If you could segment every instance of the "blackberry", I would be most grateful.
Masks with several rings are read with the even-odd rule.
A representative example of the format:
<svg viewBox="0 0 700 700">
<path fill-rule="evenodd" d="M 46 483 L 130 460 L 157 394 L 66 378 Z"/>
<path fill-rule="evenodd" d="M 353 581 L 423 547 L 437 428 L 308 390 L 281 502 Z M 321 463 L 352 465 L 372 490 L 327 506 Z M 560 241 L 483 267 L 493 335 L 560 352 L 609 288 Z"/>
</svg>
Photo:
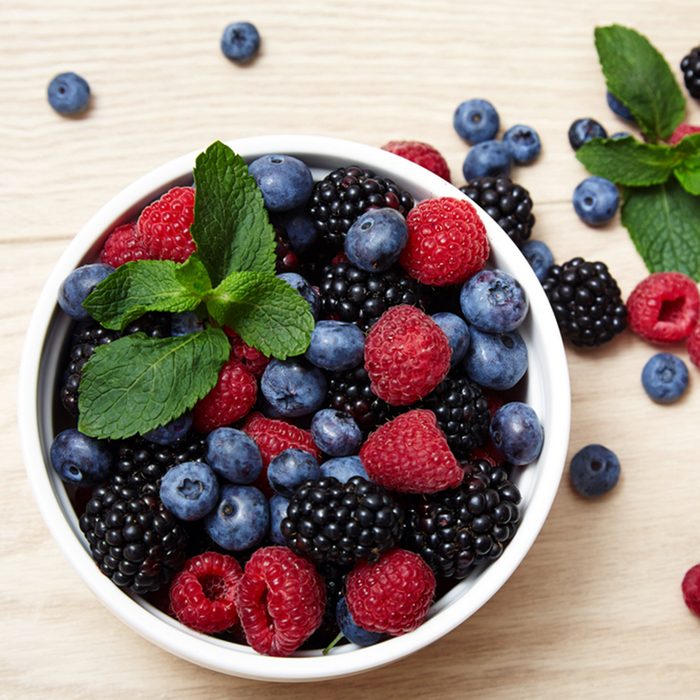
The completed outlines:
<svg viewBox="0 0 700 700">
<path fill-rule="evenodd" d="M 450 448 L 458 459 L 466 459 L 473 450 L 483 444 L 488 434 L 490 422 L 489 405 L 479 386 L 466 377 L 456 376 L 447 376 L 436 389 L 423 400 L 423 407 L 432 410 L 435 414 L 439 426 L 445 434 Z"/>
<path fill-rule="evenodd" d="M 496 177 L 486 176 L 469 180 L 460 190 L 485 210 L 504 230 L 519 248 L 530 236 L 535 222 L 535 218 L 532 212 L 533 203 L 528 190 L 506 177 Z"/>
<path fill-rule="evenodd" d="M 342 250 L 345 234 L 355 220 L 368 209 L 378 207 L 389 207 L 397 210 L 405 217 L 415 204 L 412 195 L 402 190 L 390 179 L 377 177 L 372 171 L 355 166 L 337 168 L 315 185 L 308 206 L 308 212 L 321 238 L 329 241 L 338 251 Z"/>
<path fill-rule="evenodd" d="M 403 521 L 403 510 L 385 489 L 356 475 L 344 484 L 332 477 L 306 482 L 300 486 L 290 500 L 286 518 L 282 521 L 281 530 L 292 549 L 319 564 L 351 565 L 356 561 L 364 559 L 376 561 L 382 552 L 394 546 L 400 538 Z"/>
<path fill-rule="evenodd" d="M 282 226 L 274 226 L 276 247 L 275 251 L 276 259 L 276 273 L 280 274 L 290 272 L 297 272 L 299 265 L 299 260 L 297 254 L 292 250 Z"/>
<path fill-rule="evenodd" d="M 691 96 L 700 100 L 700 46 L 692 49 L 682 60 L 680 66 L 686 87 Z"/>
<path fill-rule="evenodd" d="M 402 304 L 407 304 L 424 309 L 423 292 L 419 283 L 403 274 L 396 267 L 384 272 L 366 272 L 346 262 L 326 266 L 320 286 L 323 317 L 343 321 L 356 323 L 362 330 L 368 330 L 379 317 L 390 307 Z"/>
<path fill-rule="evenodd" d="M 344 592 L 345 580 L 351 568 L 332 565 L 319 567 L 319 572 L 325 581 L 326 595 L 326 604 L 323 619 L 319 627 L 302 647 L 306 649 L 324 648 L 334 640 L 340 630 L 337 622 L 336 611 L 338 601 Z"/>
<path fill-rule="evenodd" d="M 618 285 L 603 262 L 588 262 L 579 256 L 561 265 L 551 266 L 543 282 L 544 289 L 548 297 L 563 336 L 578 346 L 598 346 L 613 339 L 615 335 L 623 331 L 627 324 L 627 311 Z"/>
<path fill-rule="evenodd" d="M 417 498 L 407 507 L 404 544 L 421 555 L 437 575 L 456 579 L 465 579 L 473 566 L 496 559 L 500 556 L 516 532 L 520 517 L 518 506 L 521 499 L 520 491 L 508 478 L 506 470 L 502 467 L 493 467 L 483 459 L 467 466 L 464 480 L 459 488 Z"/>
</svg>

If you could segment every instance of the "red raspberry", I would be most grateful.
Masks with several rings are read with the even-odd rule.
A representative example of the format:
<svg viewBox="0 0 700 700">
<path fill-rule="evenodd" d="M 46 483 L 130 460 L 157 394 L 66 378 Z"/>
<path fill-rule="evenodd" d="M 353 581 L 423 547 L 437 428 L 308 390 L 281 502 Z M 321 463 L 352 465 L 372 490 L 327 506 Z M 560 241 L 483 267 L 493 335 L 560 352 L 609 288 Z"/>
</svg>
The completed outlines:
<svg viewBox="0 0 700 700">
<path fill-rule="evenodd" d="M 182 263 L 197 249 L 189 231 L 194 215 L 194 189 L 190 187 L 174 187 L 159 199 L 144 209 L 138 219 L 137 226 L 147 256 L 152 259 L 167 259 Z"/>
<path fill-rule="evenodd" d="M 489 255 L 490 250 L 485 228 L 472 204 L 466 201 L 444 197 L 424 201 L 411 210 L 407 218 L 408 230 L 408 242 L 400 257 L 400 263 L 412 277 L 425 284 L 440 286 L 462 283 L 483 267 Z"/>
<path fill-rule="evenodd" d="M 148 258 L 147 254 L 141 243 L 141 240 L 136 226 L 133 222 L 118 227 L 111 232 L 105 243 L 102 251 L 100 257 L 101 262 L 111 265 L 116 268 L 128 262 Z"/>
<path fill-rule="evenodd" d="M 371 480 L 391 490 L 412 493 L 434 493 L 445 489 L 457 487 L 463 481 L 464 473 L 450 449 L 445 436 L 438 426 L 433 412 L 425 409 L 414 409 L 397 417 L 381 426 L 368 437 L 360 451 L 360 457 Z"/>
<path fill-rule="evenodd" d="M 669 138 L 668 143 L 672 144 L 676 144 L 680 142 L 685 136 L 700 132 L 700 126 L 693 126 L 689 124 L 683 123 L 677 127 Z"/>
<path fill-rule="evenodd" d="M 700 368 L 700 324 L 698 324 L 690 336 L 687 342 L 687 348 L 690 359 L 696 366 Z"/>
<path fill-rule="evenodd" d="M 238 623 L 238 615 L 234 601 L 234 595 L 243 572 L 237 560 L 230 556 L 213 552 L 206 552 L 188 560 L 172 582 L 170 588 L 170 602 L 172 610 L 178 620 L 192 629 L 207 633 L 220 632 Z"/>
<path fill-rule="evenodd" d="M 700 616 L 700 564 L 698 564 L 688 570 L 683 579 L 681 586 L 684 600 L 688 608 L 695 614 Z"/>
<path fill-rule="evenodd" d="M 425 142 L 406 140 L 399 140 L 397 141 L 391 141 L 384 145 L 381 149 L 391 152 L 419 165 L 450 182 L 451 178 L 449 168 L 447 162 L 438 150 Z"/>
<path fill-rule="evenodd" d="M 446 335 L 432 319 L 416 307 L 405 305 L 398 305 L 387 310 L 374 325 L 367 336 L 364 357 L 366 370 L 370 378 L 372 392 L 391 405 L 409 405 L 421 399 L 431 392 L 446 375 L 450 367 L 451 352 Z"/>
<path fill-rule="evenodd" d="M 435 593 L 436 581 L 431 569 L 419 555 L 402 549 L 393 549 L 384 554 L 377 563 L 361 562 L 349 573 L 346 580 L 346 602 L 355 623 L 368 631 L 398 635 L 412 631 L 422 624 L 426 617 Z"/>
<path fill-rule="evenodd" d="M 688 337 L 697 322 L 700 311 L 700 298 L 696 284 L 690 277 L 678 272 L 658 272 L 650 275 L 635 287 L 627 302 L 630 329 L 641 337 L 653 342 L 670 343 L 682 340 Z"/>
<path fill-rule="evenodd" d="M 258 653 L 276 656 L 287 656 L 294 652 L 322 623 L 326 597 L 324 581 L 310 562 L 285 547 L 271 546 L 258 549 L 247 562 L 236 593 L 236 603 L 242 626 L 249 644 Z"/>
<path fill-rule="evenodd" d="M 246 344 L 236 332 L 228 327 L 224 327 L 224 330 L 230 339 L 232 348 L 232 356 L 236 357 L 256 378 L 260 378 L 271 359 L 265 356 L 262 352 L 255 348 Z"/>
<path fill-rule="evenodd" d="M 254 376 L 233 356 L 224 365 L 220 371 L 217 383 L 213 389 L 202 399 L 195 406 L 193 410 L 193 423 L 196 430 L 203 433 L 210 432 L 216 428 L 229 425 L 239 420 L 248 414 L 254 405 L 257 397 L 257 383 Z"/>
</svg>

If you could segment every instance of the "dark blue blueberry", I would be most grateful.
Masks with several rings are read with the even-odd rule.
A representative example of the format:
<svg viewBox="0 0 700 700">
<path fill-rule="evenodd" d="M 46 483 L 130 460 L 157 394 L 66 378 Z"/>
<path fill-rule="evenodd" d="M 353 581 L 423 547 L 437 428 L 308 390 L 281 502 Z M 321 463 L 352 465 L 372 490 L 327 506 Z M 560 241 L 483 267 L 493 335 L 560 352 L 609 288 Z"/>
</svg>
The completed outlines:
<svg viewBox="0 0 700 700">
<path fill-rule="evenodd" d="M 603 138 L 607 137 L 607 132 L 601 124 L 592 118 L 582 118 L 574 121 L 571 125 L 568 132 L 568 136 L 570 144 L 574 150 L 578 150 L 583 144 L 595 138 Z"/>
<path fill-rule="evenodd" d="M 532 268 L 539 281 L 543 282 L 547 275 L 548 270 L 554 263 L 554 258 L 551 249 L 544 242 L 537 240 L 530 240 L 525 242 L 521 248 L 521 251 Z"/>
<path fill-rule="evenodd" d="M 531 127 L 524 125 L 517 125 L 508 129 L 503 136 L 503 142 L 509 150 L 513 161 L 517 164 L 528 164 L 534 161 L 541 152 L 541 142 L 538 133 Z"/>
<path fill-rule="evenodd" d="M 59 433 L 53 440 L 50 450 L 50 460 L 54 469 L 64 481 L 78 485 L 94 485 L 103 481 L 109 476 L 112 466 L 112 454 L 108 446 L 105 442 L 89 437 L 74 429 L 68 429 Z"/>
<path fill-rule="evenodd" d="M 304 205 L 310 197 L 313 187 L 313 177 L 307 165 L 299 159 L 290 156 L 277 154 L 271 154 L 260 157 L 249 165 L 249 171 L 255 180 L 262 193 L 265 204 L 268 210 L 273 212 L 288 211 Z"/>
<path fill-rule="evenodd" d="M 491 176 L 507 176 L 510 172 L 512 161 L 509 149 L 500 141 L 492 140 L 477 144 L 470 149 L 463 163 L 463 175 L 467 181 L 480 177 Z"/>
<path fill-rule="evenodd" d="M 314 413 L 322 406 L 326 396 L 327 386 L 325 376 L 321 370 L 298 360 L 292 359 L 284 361 L 273 359 L 266 367 L 261 379 L 260 386 L 263 395 L 275 411 L 285 417 L 297 417 Z"/>
<path fill-rule="evenodd" d="M 345 597 L 343 595 L 338 601 L 336 608 L 336 617 L 338 625 L 345 638 L 352 643 L 364 647 L 372 645 L 381 641 L 385 636 L 384 634 L 367 631 L 356 624 L 347 606 Z"/>
<path fill-rule="evenodd" d="M 606 96 L 607 103 L 611 110 L 622 119 L 631 123 L 635 123 L 635 120 L 630 110 L 614 95 L 611 92 L 607 91 Z"/>
<path fill-rule="evenodd" d="M 275 492 L 286 497 L 291 497 L 298 486 L 307 481 L 314 481 L 319 479 L 321 475 L 319 464 L 314 456 L 305 451 L 293 448 L 283 451 L 270 461 L 267 472 L 268 482 Z"/>
<path fill-rule="evenodd" d="M 586 497 L 593 497 L 601 495 L 609 491 L 617 484 L 620 474 L 620 462 L 614 452 L 599 444 L 591 444 L 584 447 L 575 454 L 571 461 L 569 474 L 572 485 L 579 494 Z"/>
<path fill-rule="evenodd" d="M 256 443 L 243 431 L 228 427 L 222 427 L 214 430 L 207 435 L 206 442 L 206 461 L 219 476 L 232 483 L 239 484 L 249 484 L 254 482 L 262 472 L 263 464 L 260 451 Z"/>
<path fill-rule="evenodd" d="M 192 425 L 192 415 L 188 412 L 178 418 L 174 419 L 168 423 L 144 434 L 144 438 L 153 443 L 164 446 L 169 445 L 185 436 L 189 431 Z"/>
<path fill-rule="evenodd" d="M 458 364 L 465 356 L 470 343 L 470 337 L 469 328 L 467 324 L 462 318 L 455 314 L 448 312 L 440 312 L 432 315 L 432 319 L 441 329 L 447 337 L 451 352 L 451 366 Z"/>
<path fill-rule="evenodd" d="M 573 196 L 573 206 L 579 218 L 587 224 L 593 226 L 605 224 L 613 218 L 619 205 L 619 191 L 613 182 L 601 177 L 593 176 L 585 179 L 576 187 Z"/>
<path fill-rule="evenodd" d="M 318 236 L 318 232 L 311 219 L 308 215 L 305 208 L 302 208 L 287 212 L 282 213 L 279 220 L 286 234 L 288 240 L 293 250 L 298 253 L 303 253 L 314 243 Z"/>
<path fill-rule="evenodd" d="M 648 360 L 642 371 L 642 383 L 645 390 L 651 399 L 658 403 L 667 404 L 677 401 L 683 394 L 688 386 L 689 376 L 687 366 L 680 358 L 668 353 L 657 353 Z"/>
<path fill-rule="evenodd" d="M 281 531 L 281 522 L 287 515 L 287 511 L 290 500 L 278 494 L 274 494 L 269 501 L 270 519 L 270 530 L 269 535 L 270 539 L 274 544 L 287 547 L 289 543 Z"/>
<path fill-rule="evenodd" d="M 205 327 L 203 320 L 198 317 L 196 312 L 188 312 L 176 313 L 171 316 L 171 336 L 175 337 L 179 337 L 203 330 Z"/>
<path fill-rule="evenodd" d="M 321 464 L 321 473 L 323 478 L 333 477 L 342 483 L 346 483 L 351 477 L 358 476 L 370 481 L 360 457 L 355 455 L 353 456 L 337 457 L 326 461 Z"/>
<path fill-rule="evenodd" d="M 499 449 L 509 463 L 518 466 L 522 466 L 532 463 L 540 454 L 543 446 L 544 436 L 543 428 L 534 410 L 526 404 L 521 402 L 511 402 L 500 407 L 493 416 L 490 427 L 490 434 L 495 446 Z"/>
<path fill-rule="evenodd" d="M 311 432 L 314 442 L 324 453 L 336 457 L 348 456 L 357 453 L 363 441 L 363 434 L 353 417 L 347 413 L 333 409 L 327 408 L 316 413 L 311 422 Z"/>
<path fill-rule="evenodd" d="M 59 288 L 58 303 L 62 310 L 70 317 L 79 320 L 90 317 L 82 304 L 96 286 L 115 270 L 112 266 L 100 263 L 84 265 L 73 270 L 65 279 Z"/>
<path fill-rule="evenodd" d="M 527 370 L 528 362 L 528 354 L 526 345 L 517 331 L 501 334 L 494 334 L 484 333 L 474 328 L 470 328 L 471 342 L 467 354 L 464 366 L 470 378 L 481 386 L 501 391 L 512 388 L 524 375 Z"/>
<path fill-rule="evenodd" d="M 50 106 L 58 113 L 65 116 L 76 115 L 85 111 L 89 105 L 90 95 L 90 87 L 86 80 L 74 72 L 68 72 L 57 75 L 48 85 L 47 93 Z"/>
<path fill-rule="evenodd" d="M 311 312 L 314 318 L 318 318 L 321 308 L 321 299 L 317 291 L 310 285 L 306 279 L 297 273 L 287 272 L 276 276 L 286 282 L 302 296 L 309 304 Z"/>
<path fill-rule="evenodd" d="M 169 469 L 161 479 L 159 495 L 162 502 L 178 519 L 189 522 L 202 519 L 213 510 L 218 500 L 219 494 L 219 484 L 211 468 L 202 461 L 191 461 L 178 464 Z"/>
<path fill-rule="evenodd" d="M 312 333 L 310 343 L 305 355 L 308 360 L 316 366 L 329 371 L 344 371 L 355 367 L 363 363 L 365 339 L 363 332 L 353 323 L 337 321 L 322 320 L 317 323 Z"/>
<path fill-rule="evenodd" d="M 237 63 L 245 63 L 251 60 L 259 51 L 261 40 L 257 29 L 252 23 L 246 22 L 236 22 L 228 25 L 224 30 L 220 41 L 221 50 L 226 57 Z"/>
<path fill-rule="evenodd" d="M 518 281 L 506 272 L 496 269 L 483 269 L 475 274 L 464 284 L 460 293 L 460 304 L 464 317 L 472 326 L 482 331 L 492 333 L 504 333 L 514 330 L 521 324 L 528 312 L 528 301 L 522 288 Z"/>
<path fill-rule="evenodd" d="M 493 139 L 498 132 L 500 125 L 499 115 L 494 107 L 489 101 L 482 99 L 471 99 L 463 102 L 456 108 L 453 119 L 453 126 L 459 135 L 472 145 Z"/>
<path fill-rule="evenodd" d="M 284 418 L 283 414 L 272 405 L 265 397 L 260 391 L 258 394 L 256 405 L 257 409 L 263 413 L 266 417 L 271 418 Z"/>
<path fill-rule="evenodd" d="M 610 138 L 614 140 L 619 140 L 625 138 L 632 137 L 633 139 L 633 135 L 629 132 L 625 131 L 621 131 L 613 133 L 610 137 Z"/>
<path fill-rule="evenodd" d="M 215 509 L 205 519 L 204 524 L 206 532 L 216 544 L 229 551 L 244 551 L 261 543 L 267 535 L 269 530 L 270 515 L 268 501 L 260 490 L 253 486 L 223 485 L 220 491 L 220 499 Z"/>
<path fill-rule="evenodd" d="M 397 261 L 408 240 L 408 232 L 405 219 L 399 212 L 391 208 L 380 208 L 369 210 L 357 219 L 347 232 L 344 245 L 346 254 L 350 262 L 361 269 L 370 272 L 381 272 L 386 270 Z"/>
</svg>

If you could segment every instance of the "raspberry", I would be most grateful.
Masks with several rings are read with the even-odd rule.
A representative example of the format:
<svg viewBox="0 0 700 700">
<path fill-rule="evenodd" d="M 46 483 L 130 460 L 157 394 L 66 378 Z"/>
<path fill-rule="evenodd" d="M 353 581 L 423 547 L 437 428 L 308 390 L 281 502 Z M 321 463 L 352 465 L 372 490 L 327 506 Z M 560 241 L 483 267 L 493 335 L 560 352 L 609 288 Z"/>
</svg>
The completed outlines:
<svg viewBox="0 0 700 700">
<path fill-rule="evenodd" d="M 432 493 L 459 486 L 463 479 L 464 473 L 450 449 L 444 433 L 438 428 L 434 412 L 424 409 L 414 409 L 381 426 L 369 436 L 360 451 L 360 457 L 371 480 L 391 490 L 413 493 Z"/>
<path fill-rule="evenodd" d="M 367 336 L 365 348 L 365 367 L 371 380 L 371 390 L 377 396 L 392 405 L 408 405 L 427 396 L 442 380 L 449 371 L 451 352 L 446 335 L 432 319 L 417 308 L 406 305 L 400 305 L 391 308 L 380 317 Z"/>
<path fill-rule="evenodd" d="M 195 251 L 196 247 L 189 230 L 194 216 L 194 189 L 190 187 L 174 187 L 159 199 L 144 209 L 138 219 L 137 226 L 143 247 L 149 259 L 167 259 L 182 263 Z"/>
<path fill-rule="evenodd" d="M 232 348 L 231 355 L 240 361 L 253 376 L 260 378 L 271 358 L 265 356 L 261 351 L 245 343 L 239 335 L 233 330 L 224 326 L 224 330 L 229 337 Z"/>
<path fill-rule="evenodd" d="M 391 152 L 419 165 L 450 182 L 451 179 L 448 165 L 446 161 L 439 151 L 429 144 L 420 141 L 400 140 L 398 141 L 391 141 L 384 145 L 381 149 Z"/>
<path fill-rule="evenodd" d="M 435 594 L 436 582 L 433 572 L 421 557 L 414 553 L 400 549 L 389 550 L 377 563 L 362 562 L 348 574 L 346 581 L 346 601 L 355 623 L 367 631 L 399 635 L 416 629 L 425 619 Z"/>
<path fill-rule="evenodd" d="M 170 585 L 170 602 L 172 610 L 178 620 L 192 629 L 207 633 L 220 632 L 238 623 L 238 616 L 234 601 L 236 589 L 243 572 L 237 560 L 230 556 L 213 552 L 205 552 L 186 561 L 183 568 Z"/>
<path fill-rule="evenodd" d="M 138 230 L 134 223 L 129 223 L 118 227 L 111 232 L 106 241 L 100 255 L 101 262 L 111 265 L 116 268 L 128 262 L 148 258 L 147 253 L 142 244 Z"/>
<path fill-rule="evenodd" d="M 688 570 L 683 579 L 681 587 L 683 595 L 684 601 L 689 609 L 695 614 L 700 616 L 700 564 L 697 564 Z"/>
<path fill-rule="evenodd" d="M 193 412 L 193 423 L 196 430 L 203 433 L 209 432 L 218 427 L 229 425 L 247 415 L 255 403 L 257 396 L 257 385 L 255 377 L 234 357 L 229 359 L 220 371 L 217 383 L 209 393 L 195 405 Z"/>
<path fill-rule="evenodd" d="M 691 334 L 687 342 L 687 348 L 690 359 L 696 366 L 700 368 L 700 323 Z"/>
<path fill-rule="evenodd" d="M 422 283 L 440 286 L 462 283 L 485 265 L 490 249 L 485 228 L 473 206 L 467 201 L 444 197 L 425 201 L 414 208 L 407 217 L 408 231 L 408 242 L 401 255 L 400 262 L 410 275 Z"/>
<path fill-rule="evenodd" d="M 668 139 L 668 143 L 673 145 L 679 143 L 684 138 L 689 135 L 700 132 L 700 126 L 695 126 L 684 123 L 679 125 Z"/>
<path fill-rule="evenodd" d="M 662 272 L 652 274 L 638 284 L 632 292 L 627 302 L 630 326 L 633 332 L 650 342 L 670 343 L 686 339 L 696 324 L 700 313 L 700 296 L 695 282 L 686 275 L 676 272 Z"/>
<path fill-rule="evenodd" d="M 322 623 L 325 605 L 325 588 L 323 580 L 312 564 L 285 547 L 273 546 L 258 549 L 247 563 L 235 595 L 236 607 L 249 645 L 259 653 L 275 656 L 288 656 L 299 647 Z"/>
</svg>

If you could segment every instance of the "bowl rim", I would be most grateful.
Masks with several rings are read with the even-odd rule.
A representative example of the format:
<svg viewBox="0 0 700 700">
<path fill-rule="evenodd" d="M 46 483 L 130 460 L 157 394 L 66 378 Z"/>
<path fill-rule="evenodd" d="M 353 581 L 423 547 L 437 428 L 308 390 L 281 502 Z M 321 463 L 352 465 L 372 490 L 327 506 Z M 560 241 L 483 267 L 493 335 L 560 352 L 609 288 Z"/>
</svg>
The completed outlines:
<svg viewBox="0 0 700 700">
<path fill-rule="evenodd" d="M 546 296 L 525 258 L 498 225 L 477 206 L 494 251 L 510 257 L 508 263 L 525 290 L 532 309 L 537 308 L 538 330 L 545 336 L 543 364 L 556 382 L 556 392 L 550 394 L 556 409 L 542 421 L 547 426 L 545 438 L 546 460 L 537 467 L 542 470 L 518 532 L 500 559 L 483 571 L 465 593 L 428 619 L 417 630 L 367 648 L 340 649 L 324 657 L 304 655 L 281 658 L 263 656 L 240 644 L 232 651 L 230 643 L 191 631 L 157 610 L 125 594 L 99 571 L 65 516 L 42 445 L 40 431 L 39 383 L 42 354 L 56 307 L 56 295 L 64 276 L 80 262 L 110 226 L 151 192 L 163 191 L 168 184 L 188 176 L 200 151 L 194 151 L 163 164 L 128 185 L 89 219 L 63 252 L 43 288 L 30 320 L 21 359 L 18 402 L 18 417 L 22 451 L 30 483 L 45 522 L 63 552 L 88 587 L 113 614 L 146 639 L 180 657 L 210 669 L 250 679 L 274 681 L 314 681 L 337 678 L 377 668 L 407 656 L 442 637 L 477 611 L 505 584 L 534 543 L 550 511 L 560 482 L 568 447 L 571 414 L 569 374 L 562 340 Z M 270 153 L 283 153 L 303 159 L 325 157 L 369 167 L 396 180 L 407 180 L 415 187 L 429 190 L 433 197 L 467 198 L 455 186 L 420 166 L 379 148 L 341 139 L 323 136 L 282 134 L 229 140 L 224 142 L 247 159 Z"/>
</svg>

